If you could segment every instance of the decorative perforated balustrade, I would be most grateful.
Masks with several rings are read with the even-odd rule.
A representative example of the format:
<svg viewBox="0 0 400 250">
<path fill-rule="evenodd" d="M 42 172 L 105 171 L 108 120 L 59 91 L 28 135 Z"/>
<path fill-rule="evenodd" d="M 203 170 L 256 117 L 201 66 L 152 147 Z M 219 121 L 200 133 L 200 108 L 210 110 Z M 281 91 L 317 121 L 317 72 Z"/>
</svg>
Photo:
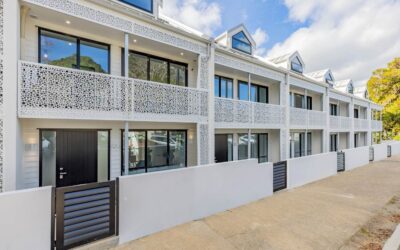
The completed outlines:
<svg viewBox="0 0 400 250">
<path fill-rule="evenodd" d="M 355 118 L 354 121 L 354 130 L 359 131 L 368 131 L 369 129 L 369 121 L 366 119 L 359 119 Z"/>
<path fill-rule="evenodd" d="M 383 129 L 383 125 L 382 121 L 374 120 L 372 120 L 371 123 L 371 127 L 373 128 L 370 128 L 374 131 L 382 131 Z"/>
<path fill-rule="evenodd" d="M 158 83 L 109 75 L 28 62 L 19 61 L 19 116 L 25 118 L 54 118 L 77 119 L 112 120 L 159 121 L 207 122 L 208 110 L 208 92 L 204 90 Z"/>
<path fill-rule="evenodd" d="M 282 128 L 285 124 L 285 109 L 283 106 L 238 100 L 223 98 L 215 98 L 215 127 L 218 128 Z"/>
<path fill-rule="evenodd" d="M 303 109 L 297 108 L 290 108 L 290 127 L 293 128 L 300 128 L 321 129 L 326 128 L 327 124 L 327 121 L 326 112 L 310 110 Z"/>
<path fill-rule="evenodd" d="M 348 131 L 352 129 L 352 120 L 350 117 L 336 116 L 330 116 L 330 128 L 331 130 L 340 131 Z"/>
</svg>

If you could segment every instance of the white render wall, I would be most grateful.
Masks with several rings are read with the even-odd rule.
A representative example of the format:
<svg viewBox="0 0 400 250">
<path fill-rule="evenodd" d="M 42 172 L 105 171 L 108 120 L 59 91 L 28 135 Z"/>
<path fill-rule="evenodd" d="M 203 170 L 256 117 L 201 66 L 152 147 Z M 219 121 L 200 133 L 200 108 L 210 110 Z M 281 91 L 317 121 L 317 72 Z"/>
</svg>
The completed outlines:
<svg viewBox="0 0 400 250">
<path fill-rule="evenodd" d="M 345 170 L 348 171 L 359 167 L 364 166 L 369 164 L 369 146 L 364 146 L 366 147 L 361 147 L 342 150 L 345 154 Z"/>
<path fill-rule="evenodd" d="M 385 143 L 381 144 L 376 144 L 371 146 L 374 148 L 374 162 L 377 161 L 383 160 L 387 158 L 387 153 L 388 151 L 387 144 Z"/>
<path fill-rule="evenodd" d="M 30 189 L 28 190 L 7 192 L 0 194 L 0 249 L 9 250 L 42 249 L 50 249 L 51 239 L 51 221 L 52 191 L 51 187 L 43 187 L 45 188 Z"/>
<path fill-rule="evenodd" d="M 332 152 L 297 158 L 287 160 L 287 185 L 288 189 L 294 188 L 313 182 L 332 176 L 337 174 L 337 152 Z"/>
<path fill-rule="evenodd" d="M 390 143 L 391 147 L 391 150 L 392 156 L 397 155 L 399 155 L 400 153 L 400 142 L 392 142 Z"/>
<path fill-rule="evenodd" d="M 120 197 L 119 214 L 120 221 L 119 228 L 119 236 L 121 244 L 177 225 L 198 219 L 252 202 L 273 194 L 273 176 L 272 163 L 258 164 L 256 159 L 241 161 L 208 165 L 204 166 L 166 171 L 133 176 L 119 177 L 119 192 Z"/>
</svg>

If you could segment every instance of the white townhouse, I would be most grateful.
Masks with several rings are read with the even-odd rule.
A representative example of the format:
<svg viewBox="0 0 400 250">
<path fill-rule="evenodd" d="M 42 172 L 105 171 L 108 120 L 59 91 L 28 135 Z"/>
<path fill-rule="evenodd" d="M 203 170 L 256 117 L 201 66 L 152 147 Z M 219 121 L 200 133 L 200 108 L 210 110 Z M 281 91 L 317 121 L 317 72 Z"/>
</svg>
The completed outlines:
<svg viewBox="0 0 400 250">
<path fill-rule="evenodd" d="M 244 25 L 238 25 L 214 39 L 160 14 L 161 0 L 0 0 L 1 21 L 0 40 L 1 70 L 0 121 L 1 135 L 0 190 L 4 191 L 50 185 L 60 187 L 110 180 L 122 175 L 128 175 L 252 158 L 258 158 L 260 162 L 277 162 L 292 158 L 368 145 L 377 142 L 382 131 L 381 113 L 382 107 L 370 101 L 365 90 L 355 90 L 351 80 L 338 81 L 329 69 L 306 73 L 306 64 L 297 51 L 279 57 L 266 59 L 255 56 L 256 43 Z"/>
</svg>

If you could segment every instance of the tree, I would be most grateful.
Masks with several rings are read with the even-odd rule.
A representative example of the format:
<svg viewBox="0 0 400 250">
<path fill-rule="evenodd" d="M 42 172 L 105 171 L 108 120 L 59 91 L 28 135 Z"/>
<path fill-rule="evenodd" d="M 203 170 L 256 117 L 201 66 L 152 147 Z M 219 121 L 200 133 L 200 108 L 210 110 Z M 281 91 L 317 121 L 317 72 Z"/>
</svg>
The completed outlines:
<svg viewBox="0 0 400 250">
<path fill-rule="evenodd" d="M 384 139 L 395 139 L 400 140 L 400 58 L 396 58 L 391 62 L 389 63 L 387 67 L 375 70 L 367 84 L 369 93 L 371 100 L 375 102 L 384 106 L 383 112 L 382 114 L 383 118 L 384 134 Z"/>
</svg>

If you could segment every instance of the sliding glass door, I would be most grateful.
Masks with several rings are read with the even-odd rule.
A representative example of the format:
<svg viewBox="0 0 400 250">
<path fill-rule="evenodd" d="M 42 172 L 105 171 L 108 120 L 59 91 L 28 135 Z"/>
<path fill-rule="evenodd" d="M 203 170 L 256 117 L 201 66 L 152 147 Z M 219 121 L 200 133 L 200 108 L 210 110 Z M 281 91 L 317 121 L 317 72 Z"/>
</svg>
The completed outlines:
<svg viewBox="0 0 400 250">
<path fill-rule="evenodd" d="M 264 162 L 268 162 L 268 134 L 252 134 L 251 137 L 251 158 L 258 158 L 260 163 Z"/>
<path fill-rule="evenodd" d="M 186 167 L 187 163 L 187 132 L 178 130 L 143 130 L 141 131 L 130 131 L 128 136 L 129 154 L 129 174 L 135 174 L 179 168 Z M 124 132 L 122 132 L 122 146 L 124 143 Z M 122 160 L 122 171 L 124 171 L 123 160 Z M 122 148 L 122 158 L 124 157 L 123 150 Z"/>
</svg>

